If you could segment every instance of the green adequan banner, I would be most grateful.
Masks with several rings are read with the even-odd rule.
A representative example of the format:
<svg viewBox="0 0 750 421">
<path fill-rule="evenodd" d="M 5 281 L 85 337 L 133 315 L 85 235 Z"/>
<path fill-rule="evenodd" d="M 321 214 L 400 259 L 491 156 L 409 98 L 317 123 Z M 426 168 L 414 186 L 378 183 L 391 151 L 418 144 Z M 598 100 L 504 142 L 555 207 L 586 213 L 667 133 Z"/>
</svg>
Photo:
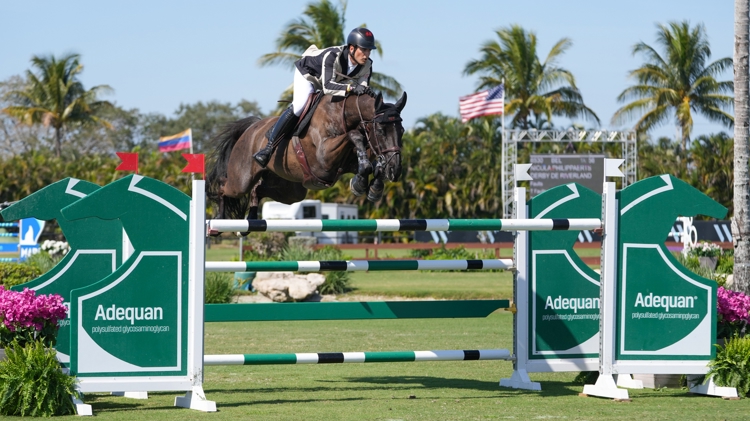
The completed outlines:
<svg viewBox="0 0 750 421">
<path fill-rule="evenodd" d="M 593 364 L 598 363 L 599 341 L 600 283 L 599 274 L 587 266 L 573 249 L 579 234 L 577 230 L 565 231 L 537 231 L 529 233 L 529 296 L 532 300 L 529 309 L 530 333 L 528 348 L 529 360 L 590 358 Z M 553 188 L 540 194 L 529 201 L 529 217 L 534 218 L 599 218 L 601 211 L 601 196 L 586 187 L 574 183 Z"/>
<path fill-rule="evenodd" d="M 117 270 L 96 283 L 71 291 L 71 306 L 72 342 L 78 344 L 71 352 L 71 372 L 81 378 L 109 376 L 173 376 L 187 374 L 189 227 L 190 198 L 176 189 L 159 181 L 136 175 L 131 175 L 103 187 L 62 210 L 63 216 L 70 220 L 95 217 L 105 220 L 120 220 L 133 247 L 133 253 Z"/>
<path fill-rule="evenodd" d="M 41 189 L 26 197 L 0 212 L 5 220 L 15 220 L 32 217 L 42 220 L 56 220 L 67 240 L 70 250 L 62 260 L 52 269 L 38 278 L 12 288 L 20 291 L 26 288 L 34 290 L 39 294 L 57 294 L 63 297 L 66 306 L 70 308 L 70 290 L 95 283 L 110 274 L 123 262 L 123 230 L 119 220 L 104 220 L 96 218 L 88 218 L 71 221 L 62 216 L 60 210 L 98 190 L 99 186 L 89 182 L 71 178 L 66 178 Z M 69 363 L 71 350 L 70 337 L 70 312 L 67 319 L 60 321 L 56 347 L 59 360 L 65 364 Z"/>
<path fill-rule="evenodd" d="M 646 179 L 632 185 L 618 193 L 619 203 L 618 252 L 619 266 L 617 295 L 616 360 L 709 360 L 715 356 L 716 320 L 716 282 L 696 275 L 679 264 L 664 244 L 663 239 L 678 216 L 705 215 L 720 219 L 726 215 L 727 209 L 679 179 L 668 175 L 663 175 Z"/>
</svg>

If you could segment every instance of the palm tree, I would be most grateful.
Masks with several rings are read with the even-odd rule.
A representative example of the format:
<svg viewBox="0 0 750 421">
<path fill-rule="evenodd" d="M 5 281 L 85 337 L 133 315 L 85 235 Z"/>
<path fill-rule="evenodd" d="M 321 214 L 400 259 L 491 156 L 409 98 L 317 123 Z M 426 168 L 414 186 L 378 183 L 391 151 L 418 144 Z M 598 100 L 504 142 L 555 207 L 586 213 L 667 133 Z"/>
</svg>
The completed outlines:
<svg viewBox="0 0 750 421">
<path fill-rule="evenodd" d="M 97 115 L 105 107 L 111 107 L 110 102 L 97 100 L 99 93 L 112 90 L 108 85 L 100 85 L 86 90 L 77 77 L 83 70 L 83 65 L 79 63 L 80 55 L 70 54 L 58 60 L 53 56 L 33 56 L 31 62 L 38 72 L 34 74 L 30 69 L 26 73 L 26 87 L 8 92 L 8 99 L 16 105 L 6 107 L 2 111 L 26 125 L 41 124 L 54 129 L 55 137 L 55 150 L 58 158 L 61 154 L 61 145 L 65 134 L 65 130 L 74 125 L 95 124 L 111 127 L 109 123 Z"/>
<path fill-rule="evenodd" d="M 748 141 L 748 128 L 750 121 L 748 98 L 748 85 L 749 71 L 748 50 L 750 46 L 750 22 L 748 17 L 750 6 L 747 0 L 735 0 L 735 17 L 734 30 L 735 34 L 734 53 L 734 80 L 737 91 L 735 97 L 734 104 L 736 123 L 734 127 L 734 185 L 733 196 L 734 212 L 732 224 L 732 232 L 735 254 L 735 267 L 733 289 L 750 295 L 750 273 L 747 269 L 750 265 L 750 217 L 748 213 L 750 209 L 750 176 L 748 170 L 750 154 L 750 145 Z"/>
<path fill-rule="evenodd" d="M 294 64 L 311 44 L 322 48 L 338 45 L 343 45 L 345 41 L 345 15 L 347 4 L 345 0 L 340 1 L 339 9 L 329 0 L 321 0 L 317 3 L 311 3 L 307 5 L 302 17 L 287 24 L 276 41 L 277 50 L 272 53 L 264 54 L 258 61 L 259 65 L 264 66 L 281 64 L 293 70 Z M 393 78 L 381 73 L 373 72 L 371 78 L 370 85 L 374 89 L 382 92 L 385 97 L 396 99 L 401 95 L 402 91 L 401 85 Z M 290 86 L 282 95 L 282 99 L 290 99 L 292 91 Z M 376 40 L 376 51 L 381 58 L 383 51 L 381 44 Z"/>
<path fill-rule="evenodd" d="M 599 119 L 593 111 L 586 106 L 576 85 L 574 76 L 567 70 L 558 66 L 557 61 L 573 43 L 567 38 L 561 39 L 554 45 L 542 63 L 537 55 L 537 38 L 535 32 L 528 32 L 517 24 L 495 31 L 499 41 L 492 40 L 484 43 L 480 49 L 482 58 L 468 62 L 464 70 L 465 75 L 481 74 L 478 90 L 496 86 L 504 82 L 506 97 L 505 112 L 513 117 L 510 127 L 526 129 L 551 122 L 553 116 L 578 117 L 599 123 Z"/>
<path fill-rule="evenodd" d="M 654 48 L 640 41 L 633 48 L 633 54 L 644 54 L 646 62 L 643 66 L 630 72 L 629 76 L 637 80 L 637 84 L 626 88 L 618 97 L 618 101 L 623 102 L 635 99 L 616 111 L 612 119 L 614 124 L 621 124 L 640 115 L 634 129 L 641 131 L 648 131 L 666 122 L 672 115 L 681 132 L 681 146 L 684 151 L 688 144 L 693 125 L 693 113 L 698 112 L 710 120 L 732 127 L 734 119 L 726 110 L 732 107 L 733 98 L 725 94 L 734 92 L 734 85 L 732 81 L 717 81 L 716 77 L 732 66 L 732 59 L 727 57 L 708 64 L 711 53 L 704 26 L 700 23 L 691 29 L 689 22 L 684 21 L 657 25 L 657 43 L 663 51 L 663 56 Z"/>
<path fill-rule="evenodd" d="M 723 132 L 716 134 L 702 135 L 693 140 L 690 150 L 690 156 L 691 164 L 690 183 L 695 187 L 729 209 L 728 215 L 733 215 L 734 151 L 734 144 L 733 139 Z"/>
</svg>

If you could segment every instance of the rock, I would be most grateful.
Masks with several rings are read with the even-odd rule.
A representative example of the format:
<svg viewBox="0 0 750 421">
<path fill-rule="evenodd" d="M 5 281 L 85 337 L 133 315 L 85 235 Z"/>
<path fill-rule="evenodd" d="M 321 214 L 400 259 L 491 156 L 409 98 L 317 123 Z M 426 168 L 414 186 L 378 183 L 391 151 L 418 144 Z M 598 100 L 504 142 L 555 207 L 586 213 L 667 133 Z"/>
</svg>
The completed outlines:
<svg viewBox="0 0 750 421">
<path fill-rule="evenodd" d="M 257 292 L 269 298 L 275 302 L 282 302 L 303 301 L 316 294 L 317 288 L 325 282 L 325 276 L 317 273 L 312 273 L 304 275 L 291 272 L 258 272 L 253 284 Z"/>
</svg>

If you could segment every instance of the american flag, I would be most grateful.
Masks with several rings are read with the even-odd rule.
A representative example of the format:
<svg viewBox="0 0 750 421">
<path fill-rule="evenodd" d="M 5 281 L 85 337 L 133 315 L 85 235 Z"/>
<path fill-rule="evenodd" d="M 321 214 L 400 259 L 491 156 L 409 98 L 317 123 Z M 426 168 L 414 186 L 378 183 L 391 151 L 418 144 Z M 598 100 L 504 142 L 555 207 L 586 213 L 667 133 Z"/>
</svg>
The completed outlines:
<svg viewBox="0 0 750 421">
<path fill-rule="evenodd" d="M 504 110 L 504 87 L 502 84 L 491 89 L 462 97 L 459 100 L 459 109 L 462 120 L 462 122 L 466 122 L 471 119 L 482 116 L 491 115 L 502 115 Z"/>
</svg>

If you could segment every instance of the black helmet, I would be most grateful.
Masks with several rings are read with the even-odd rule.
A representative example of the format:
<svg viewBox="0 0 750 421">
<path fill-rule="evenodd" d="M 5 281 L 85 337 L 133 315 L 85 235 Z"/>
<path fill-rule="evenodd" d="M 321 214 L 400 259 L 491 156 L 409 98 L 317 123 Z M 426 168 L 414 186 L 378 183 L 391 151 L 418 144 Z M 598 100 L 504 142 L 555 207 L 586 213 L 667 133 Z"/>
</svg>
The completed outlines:
<svg viewBox="0 0 750 421">
<path fill-rule="evenodd" d="M 353 29 L 347 37 L 347 44 L 357 46 L 363 48 L 374 50 L 376 47 L 374 37 L 372 33 L 369 29 L 362 27 Z"/>
</svg>

